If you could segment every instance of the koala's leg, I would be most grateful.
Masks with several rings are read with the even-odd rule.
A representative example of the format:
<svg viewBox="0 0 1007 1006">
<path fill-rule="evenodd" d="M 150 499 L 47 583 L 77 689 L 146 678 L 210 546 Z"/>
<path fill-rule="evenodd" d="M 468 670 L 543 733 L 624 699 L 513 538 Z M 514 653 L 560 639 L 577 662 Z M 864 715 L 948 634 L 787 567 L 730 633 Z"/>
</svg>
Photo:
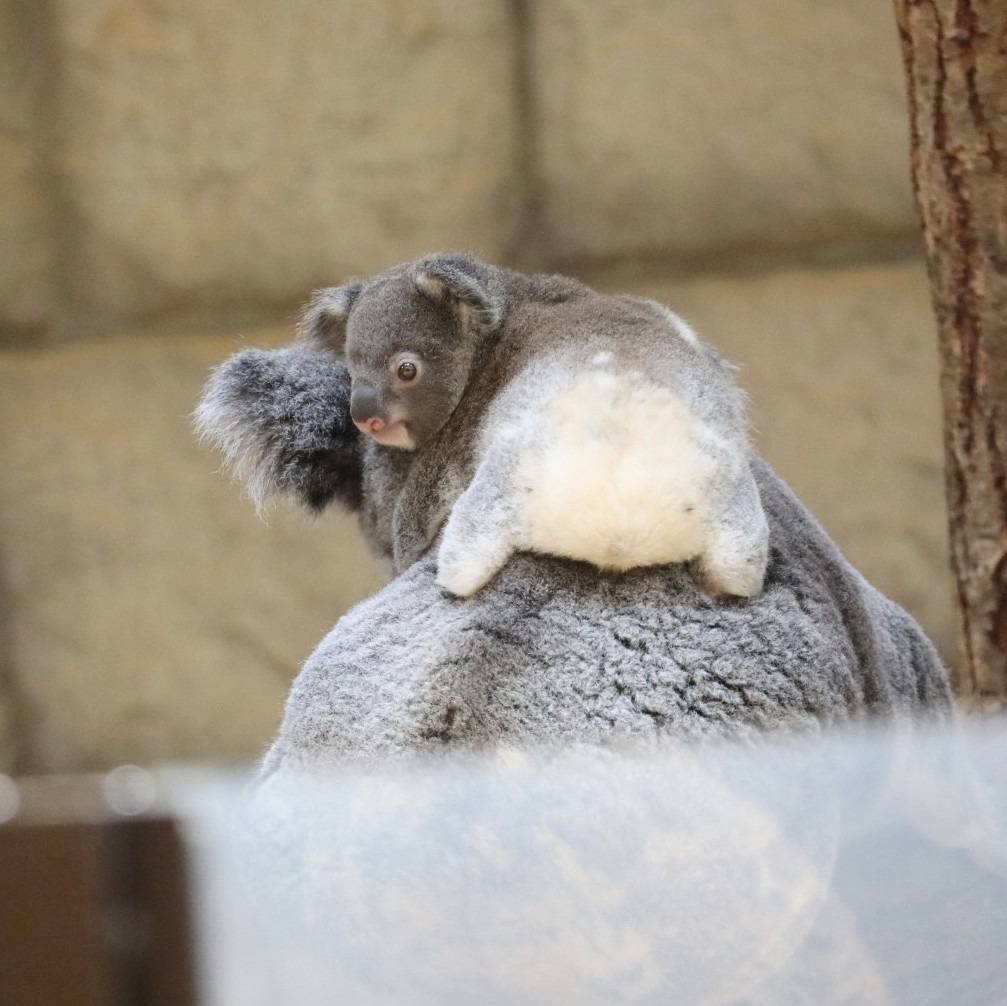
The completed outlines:
<svg viewBox="0 0 1007 1006">
<path fill-rule="evenodd" d="M 437 584 L 458 597 L 469 597 L 489 582 L 505 564 L 517 546 L 518 536 L 517 506 L 509 487 L 505 466 L 487 458 L 480 464 L 471 483 L 454 505 L 445 527 L 439 548 Z"/>
<path fill-rule="evenodd" d="M 724 505 L 714 513 L 705 550 L 699 560 L 699 569 L 706 586 L 714 593 L 745 597 L 756 596 L 762 589 L 768 562 L 769 528 L 756 483 L 746 464 L 744 473 L 726 492 Z"/>
</svg>

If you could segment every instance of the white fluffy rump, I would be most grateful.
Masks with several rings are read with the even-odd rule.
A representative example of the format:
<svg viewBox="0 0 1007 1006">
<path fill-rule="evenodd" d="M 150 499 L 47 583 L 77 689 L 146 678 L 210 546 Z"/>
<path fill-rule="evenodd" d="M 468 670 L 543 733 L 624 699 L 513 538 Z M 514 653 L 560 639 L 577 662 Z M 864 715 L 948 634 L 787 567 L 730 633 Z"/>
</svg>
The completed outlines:
<svg viewBox="0 0 1007 1006">
<path fill-rule="evenodd" d="M 636 374 L 612 372 L 600 366 L 584 372 L 535 411 L 535 429 L 524 428 L 528 437 L 515 472 L 524 548 L 587 561 L 603 568 L 618 570 L 690 560 L 704 552 L 710 527 L 711 481 L 739 463 L 731 444 L 696 418 L 679 395 Z"/>
<path fill-rule="evenodd" d="M 492 579 L 514 551 L 525 550 L 580 560 L 614 571 L 697 560 L 696 572 L 711 594 L 752 597 L 762 589 L 768 554 L 768 526 L 748 463 L 748 443 L 731 408 L 731 387 L 717 385 L 718 374 L 685 373 L 664 383 L 603 351 L 577 365 L 559 352 L 552 361 L 538 362 L 514 379 L 486 413 L 477 472 L 454 506 L 444 529 L 438 554 L 438 584 L 457 596 L 469 597 Z"/>
</svg>

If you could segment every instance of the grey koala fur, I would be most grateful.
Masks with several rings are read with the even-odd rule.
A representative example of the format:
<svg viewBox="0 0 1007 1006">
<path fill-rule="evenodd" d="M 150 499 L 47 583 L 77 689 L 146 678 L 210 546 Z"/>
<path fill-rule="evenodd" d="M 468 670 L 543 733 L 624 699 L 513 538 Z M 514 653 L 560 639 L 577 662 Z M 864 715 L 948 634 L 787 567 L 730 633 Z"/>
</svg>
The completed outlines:
<svg viewBox="0 0 1007 1006">
<path fill-rule="evenodd" d="M 726 363 L 671 311 L 652 301 L 605 295 L 566 277 L 523 275 L 462 254 L 444 253 L 395 267 L 367 280 L 319 292 L 301 325 L 306 335 L 344 357 L 352 380 L 351 410 L 386 454 L 389 448 L 417 449 L 433 461 L 449 485 L 464 486 L 447 516 L 438 552 L 438 584 L 458 596 L 471 596 L 495 576 L 515 551 L 535 551 L 585 561 L 615 571 L 696 559 L 704 583 L 715 593 L 750 596 L 761 590 L 768 554 L 768 527 L 751 471 L 743 398 Z M 416 527 L 406 564 L 429 545 L 446 516 L 435 507 L 424 528 Z M 396 468 L 400 460 L 378 455 L 371 464 Z"/>
<path fill-rule="evenodd" d="M 266 770 L 344 759 L 506 741 L 596 741 L 624 734 L 753 737 L 767 727 L 788 726 L 809 731 L 874 715 L 947 718 L 952 707 L 946 673 L 930 642 L 911 618 L 859 576 L 787 486 L 755 455 L 750 462 L 770 527 L 770 558 L 763 592 L 753 600 L 714 599 L 699 589 L 681 564 L 609 574 L 587 564 L 529 553 L 514 556 L 493 583 L 468 601 L 453 599 L 437 586 L 432 540 L 464 485 L 444 457 L 472 450 L 458 435 L 464 424 L 448 424 L 437 453 L 386 450 L 359 434 L 349 420 L 349 383 L 345 368 L 328 349 L 303 341 L 278 351 L 243 350 L 212 374 L 197 413 L 197 426 L 225 455 L 259 503 L 283 497 L 316 511 L 333 502 L 355 509 L 374 551 L 391 559 L 398 574 L 386 587 L 344 616 L 308 659 L 292 689 L 278 736 L 266 759 Z"/>
</svg>

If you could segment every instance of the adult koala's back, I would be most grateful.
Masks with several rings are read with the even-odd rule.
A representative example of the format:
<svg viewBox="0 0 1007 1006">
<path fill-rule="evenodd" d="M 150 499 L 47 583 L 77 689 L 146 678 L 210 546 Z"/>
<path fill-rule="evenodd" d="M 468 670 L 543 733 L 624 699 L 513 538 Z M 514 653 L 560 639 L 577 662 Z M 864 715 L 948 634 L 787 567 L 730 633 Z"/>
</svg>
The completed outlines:
<svg viewBox="0 0 1007 1006">
<path fill-rule="evenodd" d="M 640 570 L 620 576 L 604 575 L 589 565 L 527 554 L 514 557 L 491 587 L 469 601 L 456 601 L 435 586 L 434 557 L 426 555 L 382 590 L 344 616 L 307 661 L 290 694 L 281 731 L 267 759 L 267 766 L 437 748 L 447 743 L 597 741 L 617 735 L 670 733 L 680 737 L 749 736 L 772 726 L 811 730 L 861 719 L 866 714 L 906 716 L 949 709 L 948 686 L 938 658 L 916 624 L 847 565 L 820 528 L 767 465 L 758 464 L 757 477 L 770 522 L 773 546 L 765 590 L 751 602 L 711 601 L 682 566 Z"/>
<path fill-rule="evenodd" d="M 770 525 L 770 560 L 763 594 L 749 601 L 716 601 L 699 591 L 684 568 L 673 565 L 612 576 L 585 564 L 530 554 L 516 556 L 489 587 L 468 601 L 450 598 L 435 585 L 435 559 L 429 548 L 407 563 L 389 585 L 345 615 L 309 658 L 292 688 L 280 732 L 267 758 L 268 768 L 441 747 L 449 743 L 592 741 L 624 734 L 749 735 L 776 725 L 813 730 L 875 714 L 902 717 L 946 714 L 951 706 L 946 674 L 933 648 L 914 621 L 851 568 L 816 521 L 763 461 L 751 463 Z M 276 351 L 245 350 L 223 364 L 211 377 L 197 415 L 197 425 L 222 451 L 259 501 L 281 495 L 316 511 L 335 501 L 360 513 L 365 534 L 380 554 L 404 554 L 396 536 L 403 510 L 418 501 L 429 513 L 462 491 L 431 466 L 415 477 L 423 456 L 380 450 L 362 442 L 348 415 L 349 381 L 337 357 L 314 344 L 301 343 Z"/>
</svg>

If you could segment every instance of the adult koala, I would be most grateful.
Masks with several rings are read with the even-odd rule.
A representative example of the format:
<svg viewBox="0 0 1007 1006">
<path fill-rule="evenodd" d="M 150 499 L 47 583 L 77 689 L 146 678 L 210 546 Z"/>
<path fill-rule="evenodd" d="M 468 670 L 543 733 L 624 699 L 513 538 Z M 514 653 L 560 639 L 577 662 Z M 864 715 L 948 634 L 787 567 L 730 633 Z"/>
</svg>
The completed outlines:
<svg viewBox="0 0 1007 1006">
<path fill-rule="evenodd" d="M 266 759 L 266 769 L 486 742 L 596 741 L 620 735 L 749 736 L 778 725 L 811 731 L 875 714 L 902 717 L 949 712 L 947 675 L 929 641 L 907 613 L 877 592 L 845 560 L 820 526 L 765 462 L 753 457 L 752 470 L 770 528 L 770 554 L 763 592 L 747 601 L 710 598 L 678 564 L 613 575 L 583 563 L 528 553 L 515 555 L 488 587 L 466 601 L 452 597 L 436 585 L 436 537 L 472 475 L 473 424 L 455 418 L 486 405 L 485 389 L 474 380 L 446 423 L 413 452 L 382 446 L 359 433 L 350 417 L 350 380 L 337 352 L 315 337 L 276 351 L 245 350 L 213 372 L 197 412 L 197 428 L 222 451 L 257 503 L 283 496 L 316 512 L 335 502 L 356 512 L 371 547 L 391 563 L 395 576 L 386 587 L 345 615 L 308 660 L 293 686 L 280 732 Z M 394 282 L 414 284 L 472 348 L 471 367 L 499 368 L 492 339 L 478 330 L 486 316 L 468 271 L 456 287 L 428 279 L 438 256 L 383 273 Z M 579 284 L 553 277 L 531 277 L 508 287 L 519 292 L 520 304 L 489 273 L 495 319 L 538 299 L 542 310 L 563 302 Z M 352 286 L 316 300 L 304 325 L 317 336 L 321 303 L 327 324 L 344 325 L 354 306 Z"/>
</svg>

